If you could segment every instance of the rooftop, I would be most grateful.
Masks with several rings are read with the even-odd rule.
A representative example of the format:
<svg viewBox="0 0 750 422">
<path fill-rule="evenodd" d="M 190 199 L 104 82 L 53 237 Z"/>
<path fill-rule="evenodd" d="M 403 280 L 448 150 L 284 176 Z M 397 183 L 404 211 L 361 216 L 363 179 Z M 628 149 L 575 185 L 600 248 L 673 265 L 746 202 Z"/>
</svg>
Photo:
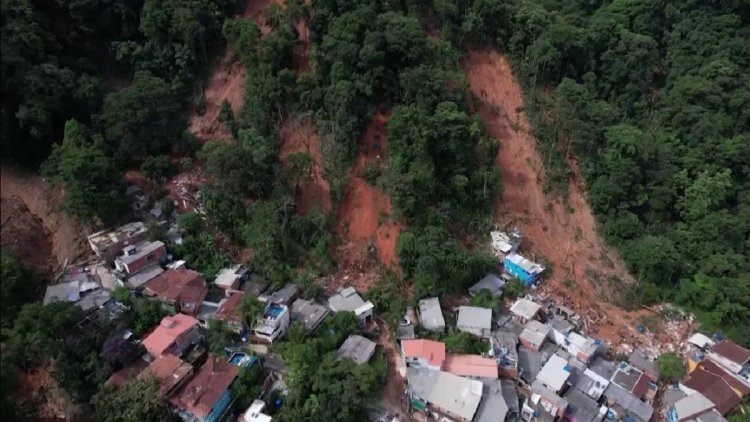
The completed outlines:
<svg viewBox="0 0 750 422">
<path fill-rule="evenodd" d="M 469 377 L 488 378 L 498 378 L 498 365 L 495 359 L 486 358 L 476 355 L 447 354 L 443 366 L 443 370 L 456 375 Z"/>
<path fill-rule="evenodd" d="M 131 288 L 138 289 L 146 283 L 154 278 L 164 272 L 164 271 L 158 263 L 154 263 L 154 264 L 148 267 L 141 270 L 134 274 L 128 276 L 127 283 Z"/>
<path fill-rule="evenodd" d="M 599 413 L 600 406 L 597 402 L 577 389 L 571 389 L 562 397 L 569 402 L 568 403 L 566 414 L 569 420 L 573 417 L 576 422 L 592 422 L 601 420 Z"/>
<path fill-rule="evenodd" d="M 408 358 L 421 358 L 427 360 L 432 365 L 441 367 L 446 358 L 445 345 L 444 343 L 430 340 L 420 339 L 416 339 L 414 340 L 405 340 L 401 342 L 402 351 L 404 356 Z"/>
<path fill-rule="evenodd" d="M 457 325 L 459 327 L 464 327 L 479 328 L 489 330 L 491 329 L 492 319 L 492 309 L 470 306 L 460 306 L 458 314 Z"/>
<path fill-rule="evenodd" d="M 246 270 L 243 266 L 238 264 L 239 265 L 234 265 L 228 268 L 221 269 L 217 274 L 214 280 L 214 284 L 222 288 L 227 288 L 231 287 L 237 283 L 239 279 L 246 271 Z"/>
<path fill-rule="evenodd" d="M 502 393 L 506 403 L 508 405 L 509 411 L 520 415 L 520 409 L 517 390 L 516 389 L 516 385 L 514 381 L 505 379 L 500 380 L 502 391 Z"/>
<path fill-rule="evenodd" d="M 609 379 L 602 377 L 590 369 L 586 369 L 576 380 L 574 387 L 594 399 L 598 400 L 601 396 L 606 388 L 609 384 Z"/>
<path fill-rule="evenodd" d="M 556 392 L 544 385 L 539 379 L 533 382 L 531 389 L 533 393 L 532 398 L 533 402 L 533 395 L 538 395 L 545 399 L 546 401 L 550 402 L 559 409 L 565 409 L 568 404 L 567 400 L 559 396 Z"/>
<path fill-rule="evenodd" d="M 657 365 L 655 361 L 649 358 L 645 350 L 638 348 L 630 355 L 628 359 L 628 363 L 632 366 L 648 374 L 654 374 L 658 380 L 659 373 Z"/>
<path fill-rule="evenodd" d="M 550 327 L 536 320 L 530 320 L 526 325 L 523 331 L 519 337 L 521 340 L 525 340 L 531 343 L 531 344 L 540 345 L 544 342 L 550 331 Z"/>
<path fill-rule="evenodd" d="M 653 414 L 653 408 L 648 404 L 642 401 L 637 397 L 613 383 L 610 383 L 604 393 L 608 400 L 616 403 L 625 410 L 629 415 L 636 416 L 643 421 L 649 421 Z"/>
<path fill-rule="evenodd" d="M 589 366 L 589 370 L 610 381 L 616 370 L 616 366 L 613 362 L 606 360 L 601 357 L 596 357 L 593 362 Z"/>
<path fill-rule="evenodd" d="M 297 295 L 299 291 L 299 287 L 293 283 L 287 283 L 285 286 L 270 295 L 268 301 L 274 303 L 281 303 L 288 306 Z"/>
<path fill-rule="evenodd" d="M 540 264 L 534 262 L 516 253 L 512 253 L 507 255 L 505 259 L 514 264 L 522 268 L 526 273 L 533 274 L 538 274 L 543 272 L 545 268 Z"/>
<path fill-rule="evenodd" d="M 643 397 L 647 391 L 649 382 L 648 378 L 643 372 L 624 363 L 620 363 L 618 366 L 614 375 L 611 379 L 611 382 L 616 384 L 625 390 L 633 394 L 639 398 Z"/>
<path fill-rule="evenodd" d="M 518 347 L 518 366 L 521 371 L 520 376 L 525 382 L 530 383 L 536 378 L 542 367 L 542 352 L 534 351 L 522 345 Z"/>
<path fill-rule="evenodd" d="M 205 418 L 211 411 L 215 404 L 226 390 L 227 390 L 238 374 L 238 368 L 223 359 L 213 357 L 209 357 L 196 373 L 194 377 L 174 394 L 170 401 L 173 405 L 181 409 L 188 411 L 199 418 Z"/>
<path fill-rule="evenodd" d="M 217 310 L 216 313 L 217 318 L 227 321 L 237 322 L 241 322 L 240 316 L 236 313 L 236 309 L 241 302 L 244 297 L 244 293 L 233 293 L 221 301 Z"/>
<path fill-rule="evenodd" d="M 311 331 L 315 330 L 322 322 L 329 313 L 329 310 L 324 306 L 316 302 L 304 299 L 298 299 L 292 303 L 291 312 L 291 317 L 295 320 L 300 321 L 304 324 L 305 328 Z"/>
<path fill-rule="evenodd" d="M 358 310 L 360 311 L 373 304 L 370 302 L 365 302 L 352 286 L 343 289 L 328 299 L 329 306 L 333 312 L 348 311 L 358 314 Z"/>
<path fill-rule="evenodd" d="M 570 376 L 570 369 L 567 360 L 557 355 L 552 355 L 542 368 L 537 376 L 537 380 L 556 392 L 559 392 L 565 384 Z"/>
<path fill-rule="evenodd" d="M 116 259 L 126 265 L 130 264 L 160 249 L 165 248 L 164 242 L 159 241 L 145 241 L 135 245 L 124 248 L 123 255 Z"/>
<path fill-rule="evenodd" d="M 193 369 L 191 365 L 183 361 L 175 355 L 163 355 L 151 362 L 139 376 L 140 377 L 153 376 L 157 378 L 159 382 L 159 388 L 158 392 L 161 397 L 168 395 L 174 388 L 178 386 L 192 374 Z"/>
<path fill-rule="evenodd" d="M 473 295 L 479 294 L 482 290 L 487 290 L 494 296 L 498 297 L 502 295 L 502 291 L 505 285 L 505 281 L 493 274 L 488 274 L 478 282 L 471 287 L 469 289 L 470 294 Z"/>
<path fill-rule="evenodd" d="M 707 358 L 700 363 L 700 367 L 705 370 L 719 376 L 731 386 L 731 387 L 745 395 L 750 394 L 750 385 L 747 384 L 739 378 L 722 367 Z"/>
<path fill-rule="evenodd" d="M 564 319 L 559 317 L 555 317 L 548 321 L 547 324 L 550 328 L 555 330 L 560 333 L 567 334 L 573 331 L 574 327 L 571 323 Z"/>
<path fill-rule="evenodd" d="M 445 372 L 426 369 L 410 368 L 406 371 L 410 390 L 428 402 L 452 414 L 468 420 L 472 420 L 478 409 L 482 396 L 483 385 L 480 381 L 468 379 Z"/>
<path fill-rule="evenodd" d="M 142 222 L 131 222 L 116 229 L 100 231 L 89 236 L 88 238 L 90 242 L 100 249 L 105 248 L 114 243 L 117 243 L 121 241 L 126 240 L 136 235 L 144 233 L 148 231 L 146 225 Z"/>
<path fill-rule="evenodd" d="M 198 324 L 196 319 L 184 314 L 177 314 L 173 316 L 165 316 L 157 327 L 141 341 L 143 345 L 152 356 L 157 357 L 161 355 L 183 334 Z"/>
<path fill-rule="evenodd" d="M 512 305 L 510 309 L 511 313 L 526 320 L 530 320 L 534 318 L 541 308 L 542 306 L 530 300 L 524 298 L 520 298 Z"/>
<path fill-rule="evenodd" d="M 359 335 L 350 335 L 344 342 L 337 352 L 337 355 L 341 358 L 347 358 L 351 359 L 358 364 L 365 364 L 371 359 L 375 351 L 376 343 L 373 342 Z"/>
<path fill-rule="evenodd" d="M 701 393 L 714 403 L 718 412 L 723 416 L 733 409 L 741 403 L 741 399 L 724 379 L 717 375 L 698 367 L 689 374 L 686 380 L 682 382 L 683 385 L 697 392 Z"/>
<path fill-rule="evenodd" d="M 724 341 L 717 343 L 712 347 L 711 351 L 739 365 L 744 365 L 750 361 L 750 350 L 744 348 L 728 340 L 724 340 Z"/>
<path fill-rule="evenodd" d="M 688 342 L 699 347 L 700 348 L 704 348 L 708 346 L 713 346 L 715 343 L 711 338 L 701 333 L 694 333 L 688 340 Z"/>
<path fill-rule="evenodd" d="M 265 403 L 261 400 L 255 399 L 251 405 L 239 419 L 238 422 L 272 422 L 272 417 L 268 415 L 263 413 L 265 407 Z"/>
<path fill-rule="evenodd" d="M 680 420 L 687 420 L 698 416 L 709 411 L 715 407 L 714 403 L 702 394 L 698 392 L 697 393 L 691 394 L 679 400 L 675 403 L 674 407 Z"/>
<path fill-rule="evenodd" d="M 422 326 L 429 330 L 443 330 L 445 327 L 445 323 L 438 297 L 428 298 L 420 300 L 418 305 L 420 322 Z"/>
<path fill-rule="evenodd" d="M 205 297 L 207 292 L 207 287 L 205 283 L 205 279 L 200 273 L 184 268 L 177 269 L 169 269 L 158 275 L 144 285 L 144 290 L 146 294 L 159 297 L 162 300 L 171 304 L 179 304 L 183 307 L 183 311 L 190 313 L 197 311 L 196 308 Z"/>
<path fill-rule="evenodd" d="M 414 326 L 410 324 L 406 325 L 401 325 L 401 324 L 397 327 L 396 334 L 396 338 L 399 340 L 409 340 L 415 338 L 415 331 Z"/>
<path fill-rule="evenodd" d="M 473 422 L 489 422 L 504 421 L 509 410 L 509 407 L 503 395 L 502 386 L 500 380 L 485 380 L 483 383 L 482 398 Z"/>
</svg>

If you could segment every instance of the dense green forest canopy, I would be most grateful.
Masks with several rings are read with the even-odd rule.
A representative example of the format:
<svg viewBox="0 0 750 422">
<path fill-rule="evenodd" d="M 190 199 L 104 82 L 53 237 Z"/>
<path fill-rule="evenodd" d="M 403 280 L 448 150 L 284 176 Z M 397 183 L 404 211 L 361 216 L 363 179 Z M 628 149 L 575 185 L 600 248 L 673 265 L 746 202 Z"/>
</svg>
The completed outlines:
<svg viewBox="0 0 750 422">
<path fill-rule="evenodd" d="M 750 94 L 750 6 L 744 2 L 618 0 L 601 2 L 579 1 L 508 1 L 478 0 L 467 8 L 437 8 L 445 33 L 464 40 L 501 47 L 511 55 L 527 87 L 528 102 L 543 152 L 553 158 L 548 169 L 550 189 L 563 191 L 570 173 L 563 156 L 575 157 L 589 189 L 589 201 L 601 220 L 601 231 L 609 242 L 617 246 L 640 283 L 637 301 L 674 300 L 696 311 L 707 329 L 722 330 L 744 344 L 750 343 Z"/>
</svg>

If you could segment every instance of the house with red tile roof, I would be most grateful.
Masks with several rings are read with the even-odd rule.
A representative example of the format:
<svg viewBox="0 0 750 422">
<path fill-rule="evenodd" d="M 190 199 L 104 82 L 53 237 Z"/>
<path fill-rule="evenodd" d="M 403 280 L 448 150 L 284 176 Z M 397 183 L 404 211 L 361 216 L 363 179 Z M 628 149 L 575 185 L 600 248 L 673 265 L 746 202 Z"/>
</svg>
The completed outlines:
<svg viewBox="0 0 750 422">
<path fill-rule="evenodd" d="M 237 314 L 236 310 L 244 297 L 244 293 L 239 292 L 232 293 L 220 302 L 218 309 L 216 313 L 216 318 L 225 321 L 230 329 L 236 333 L 240 333 L 243 328 L 242 318 Z"/>
<path fill-rule="evenodd" d="M 158 393 L 160 397 L 167 397 L 189 379 L 193 372 L 193 367 L 176 356 L 172 355 L 164 355 L 157 358 L 148 365 L 138 376 L 138 378 L 155 377 L 159 383 L 159 388 Z"/>
<path fill-rule="evenodd" d="M 495 359 L 487 358 L 481 356 L 475 355 L 447 354 L 443 366 L 443 370 L 452 374 L 466 377 L 485 378 L 498 378 L 498 365 Z"/>
<path fill-rule="evenodd" d="M 698 392 L 702 394 L 710 400 L 716 405 L 716 409 L 722 416 L 726 415 L 737 407 L 741 403 L 742 399 L 722 377 L 705 370 L 699 367 L 692 371 L 682 383 L 682 386 L 687 389 L 686 393 Z"/>
<path fill-rule="evenodd" d="M 224 359 L 211 357 L 198 370 L 193 378 L 176 391 L 169 400 L 170 404 L 174 407 L 178 415 L 184 420 L 204 422 L 213 422 L 221 420 L 232 401 L 231 386 L 238 374 L 238 368 Z"/>
<path fill-rule="evenodd" d="M 199 328 L 199 323 L 196 319 L 184 314 L 177 314 L 173 316 L 167 316 L 163 318 L 159 325 L 154 328 L 141 342 L 150 355 L 156 358 L 166 354 L 171 354 L 180 355 L 185 349 L 191 345 L 196 344 L 201 341 L 201 334 Z"/>
<path fill-rule="evenodd" d="M 725 340 L 715 344 L 711 349 L 707 356 L 707 357 L 736 375 L 743 371 L 742 370 L 750 365 L 750 350 L 744 348 L 729 340 Z"/>
<path fill-rule="evenodd" d="M 437 370 L 441 369 L 446 358 L 445 343 L 422 339 L 404 340 L 401 343 L 402 354 L 406 367 L 419 367 Z"/>
<path fill-rule="evenodd" d="M 137 360 L 115 372 L 109 377 L 105 383 L 108 386 L 120 387 L 137 376 L 147 367 L 149 363 L 141 359 L 137 359 Z"/>
<path fill-rule="evenodd" d="M 143 291 L 145 295 L 153 297 L 167 304 L 179 308 L 180 312 L 190 315 L 196 315 L 206 297 L 208 291 L 205 279 L 200 273 L 184 268 L 177 269 L 169 269 L 155 277 L 146 283 Z"/>
</svg>

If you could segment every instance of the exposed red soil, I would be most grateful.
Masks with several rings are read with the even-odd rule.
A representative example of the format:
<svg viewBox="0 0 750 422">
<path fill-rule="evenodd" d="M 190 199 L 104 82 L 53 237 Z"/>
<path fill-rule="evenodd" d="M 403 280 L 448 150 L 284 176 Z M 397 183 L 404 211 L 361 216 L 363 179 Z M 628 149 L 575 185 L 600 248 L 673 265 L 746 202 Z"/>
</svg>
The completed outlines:
<svg viewBox="0 0 750 422">
<path fill-rule="evenodd" d="M 43 421 L 72 420 L 86 420 L 82 407 L 74 404 L 69 395 L 60 387 L 52 376 L 53 365 L 49 363 L 30 372 L 21 372 L 17 379 L 17 387 L 15 395 L 19 401 L 20 407 L 28 409 L 33 412 L 34 420 Z"/>
<path fill-rule="evenodd" d="M 570 181 L 568 205 L 559 198 L 548 196 L 544 191 L 544 169 L 524 108 L 523 93 L 506 58 L 495 51 L 470 51 L 463 60 L 462 66 L 470 82 L 472 92 L 480 101 L 479 113 L 490 135 L 499 140 L 501 147 L 495 162 L 502 174 L 503 192 L 495 207 L 495 222 L 500 226 L 518 226 L 524 236 L 523 253 L 531 258 L 551 263 L 552 273 L 545 279 L 542 291 L 562 299 L 583 316 L 596 313 L 605 321 L 589 329 L 589 333 L 614 343 L 620 343 L 624 332 L 632 335 L 639 313 L 627 312 L 607 302 L 611 290 L 607 285 L 610 278 L 632 286 L 634 282 L 618 255 L 608 248 L 598 235 L 596 221 L 577 178 Z"/>
<path fill-rule="evenodd" d="M 3 166 L 0 175 L 0 197 L 2 205 L 1 216 L 2 248 L 13 251 L 24 261 L 48 277 L 52 276 L 65 262 L 74 263 L 86 256 L 89 251 L 86 244 L 86 235 L 89 231 L 60 210 L 64 190 L 58 187 L 52 187 L 39 176 L 14 169 L 8 166 Z"/>
<path fill-rule="evenodd" d="M 296 193 L 296 203 L 299 213 L 304 214 L 315 208 L 319 208 L 326 213 L 331 213 L 332 207 L 329 182 L 324 177 L 319 138 L 316 133 L 312 121 L 307 118 L 300 120 L 288 116 L 283 123 L 280 132 L 281 144 L 279 158 L 283 166 L 287 165 L 289 156 L 294 153 L 301 152 L 309 154 L 313 160 L 312 170 L 308 180 L 302 183 Z"/>
<path fill-rule="evenodd" d="M 350 173 L 345 196 L 338 210 L 334 229 L 338 243 L 336 263 L 345 267 L 357 266 L 367 269 L 368 256 L 373 246 L 377 249 L 379 262 L 387 266 L 397 266 L 395 247 L 401 228 L 399 223 L 389 220 L 392 209 L 390 199 L 383 191 L 369 184 L 360 177 L 366 166 L 373 163 L 380 165 L 385 161 L 384 155 L 387 150 L 387 122 L 391 111 L 379 111 L 371 119 L 360 142 L 356 156 L 355 163 Z"/>
<path fill-rule="evenodd" d="M 191 116 L 189 124 L 189 131 L 201 141 L 227 141 L 232 139 L 231 133 L 224 123 L 219 121 L 221 106 L 224 100 L 228 101 L 234 113 L 237 114 L 241 108 L 244 100 L 246 70 L 235 58 L 231 47 L 227 47 L 223 56 L 217 64 L 209 80 L 203 93 L 206 107 L 205 112 L 200 116 L 195 110 Z"/>
</svg>

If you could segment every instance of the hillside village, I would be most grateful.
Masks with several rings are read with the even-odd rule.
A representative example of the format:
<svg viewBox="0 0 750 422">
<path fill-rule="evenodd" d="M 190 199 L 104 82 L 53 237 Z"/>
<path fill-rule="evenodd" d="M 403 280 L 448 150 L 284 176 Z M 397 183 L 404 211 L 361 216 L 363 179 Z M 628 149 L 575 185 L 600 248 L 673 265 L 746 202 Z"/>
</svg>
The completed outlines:
<svg viewBox="0 0 750 422">
<path fill-rule="evenodd" d="M 362 365 L 390 351 L 395 354 L 383 377 L 397 377 L 397 401 L 379 406 L 377 397 L 372 398 L 371 420 L 384 421 L 425 420 L 456 421 L 520 421 L 630 422 L 671 421 L 719 422 L 739 408 L 743 398 L 750 394 L 750 351 L 718 335 L 693 334 L 676 355 L 689 370 L 685 376 L 673 380 L 660 374 L 659 356 L 644 346 L 624 355 L 620 347 L 586 335 L 581 316 L 549 299 L 533 295 L 537 287 L 544 284 L 544 266 L 524 258 L 521 232 L 492 232 L 487 247 L 498 257 L 498 274 L 489 273 L 467 291 L 464 304 L 481 296 L 484 306 L 449 306 L 438 297 L 420 299 L 393 328 L 379 323 L 378 306 L 352 287 L 337 288 L 319 299 L 307 299 L 303 290 L 292 282 L 275 289 L 240 263 L 221 269 L 212 279 L 186 267 L 185 261 L 174 261 L 169 249 L 182 242 L 182 229 L 173 221 L 177 213 L 143 212 L 167 228 L 164 242 L 151 239 L 148 226 L 140 221 L 88 235 L 89 246 L 95 255 L 85 266 L 69 266 L 60 276 L 59 283 L 48 287 L 43 302 L 70 301 L 82 309 L 87 317 L 78 325 L 84 330 L 101 318 L 117 321 L 128 306 L 121 293 L 156 300 L 169 313 L 139 337 L 126 327 L 121 330 L 123 340 L 143 347 L 145 353 L 113 374 L 105 384 L 114 387 L 125 385 L 131 379 L 153 376 L 159 381 L 158 395 L 167 400 L 171 411 L 185 421 L 271 421 L 289 390 L 284 380 L 289 371 L 274 346 L 283 342 L 293 323 L 315 336 L 331 315 L 352 313 L 359 329 L 340 344 L 336 355 Z M 247 410 L 233 412 L 234 392 L 241 368 L 251 368 L 259 374 L 251 381 L 258 386 Z M 440 339 L 449 332 L 469 337 L 476 347 L 473 353 L 456 353 Z M 214 321 L 222 321 L 231 338 L 219 351 L 212 349 L 209 338 Z M 513 282 L 527 289 L 514 299 L 506 290 Z M 240 310 L 249 297 L 257 303 L 254 315 Z M 381 329 L 392 331 L 390 348 L 382 342 Z"/>
</svg>

